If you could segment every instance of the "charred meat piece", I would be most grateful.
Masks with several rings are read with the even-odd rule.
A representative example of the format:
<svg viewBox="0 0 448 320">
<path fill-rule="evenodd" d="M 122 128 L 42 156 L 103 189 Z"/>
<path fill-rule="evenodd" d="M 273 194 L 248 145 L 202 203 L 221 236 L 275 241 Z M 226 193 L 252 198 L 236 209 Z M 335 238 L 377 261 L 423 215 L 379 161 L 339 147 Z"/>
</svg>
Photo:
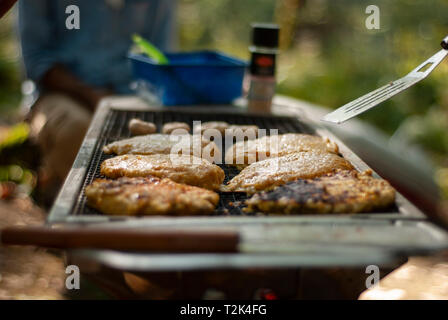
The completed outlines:
<svg viewBox="0 0 448 320">
<path fill-rule="evenodd" d="M 176 182 L 200 187 L 212 190 L 218 190 L 224 179 L 225 175 L 222 169 L 206 160 L 194 156 L 157 154 L 155 155 L 124 155 L 104 160 L 101 166 L 101 174 L 109 178 L 128 177 L 137 177 L 154 176 L 160 178 L 168 178 Z"/>
<path fill-rule="evenodd" d="M 85 192 L 87 199 L 87 204 L 103 213 L 113 215 L 127 215 L 131 216 L 142 215 L 190 215 L 209 214 L 213 212 L 219 200 L 219 195 L 212 191 L 192 186 L 176 183 L 169 179 L 160 179 L 155 177 L 139 178 L 130 178 L 124 177 L 116 180 L 98 179 L 94 180 L 92 184 L 86 187 Z"/>
<path fill-rule="evenodd" d="M 370 212 L 389 208 L 394 204 L 395 198 L 395 191 L 386 180 L 373 178 L 370 171 L 360 173 L 356 171 L 348 171 L 344 170 L 321 177 L 309 180 L 298 180 L 278 187 L 272 191 L 257 193 L 250 199 L 245 201 L 248 206 L 246 210 L 250 212 L 257 212 L 291 214 L 316 213 L 349 213 Z"/>
<path fill-rule="evenodd" d="M 259 191 L 270 190 L 285 183 L 299 179 L 308 179 L 321 176 L 335 171 L 339 169 L 351 170 L 353 167 L 348 161 L 337 155 L 332 153 L 310 152 L 299 152 L 280 157 L 272 158 L 253 163 L 245 168 L 226 185 L 222 186 L 221 191 L 226 192 L 245 192 L 249 194 L 255 193 Z"/>
<path fill-rule="evenodd" d="M 288 133 L 288 134 L 265 136 L 259 139 L 236 142 L 233 147 L 228 149 L 225 155 L 225 164 L 236 165 L 240 168 L 244 168 L 246 165 L 272 157 L 277 157 L 304 151 L 316 151 L 333 153 L 338 154 L 338 146 L 334 143 L 326 139 L 316 136 L 306 134 Z"/>
<path fill-rule="evenodd" d="M 202 138 L 201 136 L 183 135 L 152 134 L 150 135 L 138 136 L 131 138 L 117 141 L 109 144 L 103 147 L 103 152 L 107 154 L 116 154 L 120 155 L 127 154 L 140 154 L 144 155 L 161 154 L 169 154 L 196 155 L 197 153 L 201 154 L 203 158 L 212 161 L 215 159 L 221 159 L 221 155 L 219 152 L 219 148 L 214 143 Z"/>
</svg>

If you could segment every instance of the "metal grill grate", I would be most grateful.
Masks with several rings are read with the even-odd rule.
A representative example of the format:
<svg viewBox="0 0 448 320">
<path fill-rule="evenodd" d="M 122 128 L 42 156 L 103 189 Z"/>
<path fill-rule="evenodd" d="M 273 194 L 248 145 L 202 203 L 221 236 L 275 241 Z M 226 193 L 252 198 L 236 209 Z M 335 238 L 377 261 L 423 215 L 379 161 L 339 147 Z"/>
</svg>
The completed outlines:
<svg viewBox="0 0 448 320">
<path fill-rule="evenodd" d="M 80 193 L 72 211 L 73 215 L 96 215 L 101 213 L 87 206 L 84 193 L 85 187 L 95 179 L 101 177 L 100 173 L 100 165 L 106 159 L 113 157 L 113 155 L 105 155 L 102 151 L 103 146 L 114 141 L 127 138 L 131 136 L 128 127 L 128 123 L 132 118 L 136 118 L 155 123 L 159 131 L 166 122 L 186 122 L 192 127 L 194 121 L 225 121 L 232 124 L 247 125 L 251 124 L 256 125 L 261 129 L 266 129 L 269 135 L 269 129 L 277 129 L 280 134 L 291 132 L 302 133 L 314 133 L 314 130 L 302 123 L 297 119 L 289 117 L 267 116 L 259 116 L 240 114 L 214 113 L 206 114 L 194 112 L 152 111 L 129 111 L 111 110 L 107 116 L 99 139 L 95 147 L 92 158 L 87 169 L 87 174 Z M 243 193 L 220 193 L 220 201 L 219 205 L 215 211 L 216 215 L 248 215 L 242 211 L 243 206 L 242 203 L 248 197 Z M 226 165 L 219 165 L 225 171 L 225 183 L 233 178 L 239 172 L 235 167 Z"/>
</svg>

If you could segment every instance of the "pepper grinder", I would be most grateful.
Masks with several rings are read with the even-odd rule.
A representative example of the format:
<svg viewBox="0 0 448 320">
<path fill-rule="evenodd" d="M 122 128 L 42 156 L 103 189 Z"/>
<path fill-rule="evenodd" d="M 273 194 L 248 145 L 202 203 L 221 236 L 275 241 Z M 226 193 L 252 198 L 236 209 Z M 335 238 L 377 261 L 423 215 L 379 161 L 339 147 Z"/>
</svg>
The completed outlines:
<svg viewBox="0 0 448 320">
<path fill-rule="evenodd" d="M 249 48 L 251 55 L 249 75 L 249 88 L 247 97 L 248 101 L 248 111 L 256 113 L 271 113 L 272 99 L 275 93 L 276 83 L 275 73 L 276 71 L 276 57 L 278 53 L 279 31 L 279 26 L 275 24 L 255 23 L 250 26 L 252 26 L 252 44 Z"/>
</svg>

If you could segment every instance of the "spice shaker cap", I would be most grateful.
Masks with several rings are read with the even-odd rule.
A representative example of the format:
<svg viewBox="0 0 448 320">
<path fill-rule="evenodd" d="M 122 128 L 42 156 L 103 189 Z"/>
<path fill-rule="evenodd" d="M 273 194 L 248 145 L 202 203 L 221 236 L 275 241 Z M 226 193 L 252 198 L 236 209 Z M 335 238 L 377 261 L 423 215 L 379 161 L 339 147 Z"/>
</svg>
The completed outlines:
<svg viewBox="0 0 448 320">
<path fill-rule="evenodd" d="M 254 23 L 251 24 L 253 31 L 252 37 L 253 45 L 259 47 L 274 48 L 278 48 L 279 40 L 279 27 L 277 24 L 265 23 Z"/>
</svg>

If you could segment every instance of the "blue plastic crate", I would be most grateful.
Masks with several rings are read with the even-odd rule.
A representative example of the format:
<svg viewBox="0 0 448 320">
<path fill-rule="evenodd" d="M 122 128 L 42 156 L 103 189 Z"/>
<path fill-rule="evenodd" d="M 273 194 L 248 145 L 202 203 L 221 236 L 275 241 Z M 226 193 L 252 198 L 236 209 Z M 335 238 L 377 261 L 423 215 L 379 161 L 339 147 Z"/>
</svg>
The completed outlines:
<svg viewBox="0 0 448 320">
<path fill-rule="evenodd" d="M 242 83 L 247 63 L 243 61 L 218 52 L 210 51 L 202 51 L 200 52 L 165 54 L 170 62 L 168 65 L 158 65 L 151 59 L 142 55 L 132 54 L 128 55 L 131 60 L 134 77 L 139 80 L 143 80 L 148 83 L 161 102 L 165 105 L 219 104 L 226 104 L 241 96 L 242 88 Z"/>
</svg>

